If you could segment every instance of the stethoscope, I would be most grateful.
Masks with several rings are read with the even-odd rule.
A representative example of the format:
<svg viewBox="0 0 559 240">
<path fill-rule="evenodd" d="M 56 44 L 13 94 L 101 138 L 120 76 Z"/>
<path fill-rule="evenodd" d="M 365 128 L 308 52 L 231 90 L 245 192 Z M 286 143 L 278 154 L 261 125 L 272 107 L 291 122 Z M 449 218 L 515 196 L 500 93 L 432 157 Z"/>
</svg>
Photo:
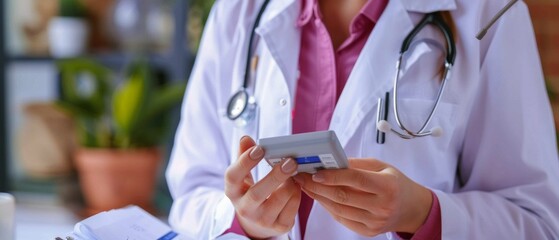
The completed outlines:
<svg viewBox="0 0 559 240">
<path fill-rule="evenodd" d="M 378 102 L 377 121 L 377 142 L 380 144 L 384 143 L 385 139 L 384 133 L 391 132 L 404 139 L 411 139 L 419 137 L 432 136 L 439 137 L 443 132 L 441 127 L 435 127 L 429 130 L 425 130 L 433 118 L 435 112 L 439 105 L 448 80 L 451 75 L 451 69 L 454 64 L 456 56 L 455 43 L 452 32 L 441 16 L 440 12 L 427 13 L 424 18 L 416 25 L 403 41 L 398 60 L 396 73 L 393 85 L 393 109 L 396 122 L 401 131 L 395 130 L 387 120 L 388 114 L 388 99 L 389 93 L 387 92 L 385 98 L 379 98 Z M 444 65 L 444 72 L 442 76 L 441 86 L 438 91 L 436 99 L 427 118 L 418 131 L 413 131 L 406 127 L 401 119 L 399 112 L 398 91 L 398 85 L 400 78 L 400 74 L 402 71 L 401 66 L 405 55 L 408 51 L 413 40 L 423 28 L 429 25 L 434 25 L 441 31 L 446 41 L 446 55 Z"/>
<path fill-rule="evenodd" d="M 235 122 L 236 126 L 243 127 L 247 125 L 250 121 L 254 119 L 257 106 L 256 99 L 253 95 L 249 95 L 248 90 L 247 92 L 250 77 L 255 74 L 255 71 L 257 63 L 257 58 L 251 58 L 253 49 L 256 29 L 259 26 L 261 18 L 267 7 L 270 1 L 271 0 L 265 0 L 257 15 L 254 26 L 253 26 L 249 40 L 246 63 L 245 68 L 243 85 L 229 100 L 227 108 L 227 117 L 231 120 Z M 251 72 L 251 62 L 253 67 Z"/>
<path fill-rule="evenodd" d="M 377 112 L 377 134 L 376 139 L 377 143 L 382 144 L 385 142 L 385 133 L 391 132 L 403 139 L 411 139 L 428 136 L 439 137 L 443 135 L 443 129 L 439 126 L 426 130 L 434 115 L 439 105 L 448 80 L 451 75 L 451 70 L 454 64 L 456 56 L 455 42 L 451 31 L 449 27 L 444 21 L 439 12 L 428 13 L 408 35 L 403 41 L 397 65 L 396 75 L 394 79 L 393 90 L 393 109 L 396 123 L 401 131 L 395 130 L 387 120 L 389 104 L 388 102 L 389 96 L 389 92 L 386 93 L 384 98 L 379 98 Z M 398 84 L 400 77 L 402 61 L 412 42 L 416 35 L 427 25 L 435 25 L 443 34 L 446 41 L 446 56 L 444 64 L 444 70 L 440 87 L 435 101 L 428 116 L 418 131 L 411 130 L 405 126 L 400 116 L 398 104 Z M 495 15 L 491 20 L 476 36 L 479 41 L 484 37 L 490 27 L 509 9 L 519 0 L 511 0 L 508 4 Z"/>
<path fill-rule="evenodd" d="M 428 13 L 412 31 L 408 35 L 404 40 L 397 63 L 397 70 L 393 87 L 394 91 L 393 98 L 393 105 L 396 122 L 401 131 L 396 131 L 387 120 L 389 92 L 384 99 L 380 98 L 378 102 L 377 123 L 377 142 L 384 143 L 385 139 L 384 133 L 391 132 L 404 139 L 411 139 L 419 137 L 432 136 L 441 136 L 443 132 L 441 127 L 436 127 L 426 130 L 433 117 L 435 112 L 438 107 L 447 82 L 451 74 L 451 69 L 454 63 L 456 57 L 455 42 L 451 31 L 438 12 Z M 437 94 L 437 98 L 431 109 L 430 113 L 422 126 L 418 131 L 413 131 L 405 127 L 400 117 L 398 105 L 398 83 L 400 79 L 401 66 L 403 57 L 408 50 L 415 36 L 427 25 L 434 25 L 442 32 L 445 38 L 447 50 L 444 65 L 445 70 L 442 79 L 441 86 Z M 227 118 L 235 122 L 236 126 L 243 127 L 255 118 L 257 106 L 256 98 L 247 91 L 250 79 L 255 73 L 257 58 L 253 58 L 254 39 L 256 34 L 256 28 L 259 26 L 261 18 L 271 0 L 265 0 L 258 13 L 249 39 L 243 85 L 228 101 L 227 110 L 226 114 Z M 486 26 L 478 33 L 476 37 L 481 40 L 489 28 L 509 9 L 519 0 L 511 0 L 502 10 L 498 12 Z"/>
</svg>

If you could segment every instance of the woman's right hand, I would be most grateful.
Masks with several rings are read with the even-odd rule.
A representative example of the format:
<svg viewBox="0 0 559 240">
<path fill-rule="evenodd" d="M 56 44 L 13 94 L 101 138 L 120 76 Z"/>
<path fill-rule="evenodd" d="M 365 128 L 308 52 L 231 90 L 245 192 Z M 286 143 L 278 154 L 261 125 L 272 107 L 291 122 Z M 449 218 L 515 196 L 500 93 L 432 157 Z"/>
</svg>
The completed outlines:
<svg viewBox="0 0 559 240">
<path fill-rule="evenodd" d="M 240 141 L 239 159 L 228 168 L 225 175 L 225 194 L 232 202 L 236 210 L 236 215 L 239 222 L 244 231 L 252 238 L 267 238 L 281 235 L 287 232 L 293 227 L 300 203 L 301 195 L 300 185 L 299 187 L 291 177 L 295 173 L 297 168 L 297 164 L 294 159 L 290 158 L 275 166 L 270 173 L 257 183 L 254 182 L 251 171 L 264 158 L 264 150 L 259 146 L 249 137 L 245 136 Z"/>
</svg>

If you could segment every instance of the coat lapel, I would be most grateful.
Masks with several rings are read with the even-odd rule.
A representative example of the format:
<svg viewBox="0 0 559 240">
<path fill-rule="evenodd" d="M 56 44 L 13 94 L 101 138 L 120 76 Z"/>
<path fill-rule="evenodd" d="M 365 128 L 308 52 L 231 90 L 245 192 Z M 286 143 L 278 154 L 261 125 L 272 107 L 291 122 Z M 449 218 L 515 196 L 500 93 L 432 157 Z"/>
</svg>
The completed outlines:
<svg viewBox="0 0 559 240">
<path fill-rule="evenodd" d="M 271 2 L 266 12 L 263 17 L 262 23 L 256 31 L 264 42 L 272 58 L 274 64 L 280 69 L 281 75 L 289 90 L 291 100 L 293 100 L 296 85 L 297 75 L 298 61 L 300 49 L 300 30 L 296 26 L 296 22 L 300 12 L 300 5 L 299 1 L 293 0 L 277 0 Z"/>
<path fill-rule="evenodd" d="M 260 53 L 259 67 L 257 71 L 257 79 L 255 83 L 255 96 L 259 105 L 259 116 L 258 137 L 261 138 L 285 135 L 289 135 L 292 131 L 291 114 L 297 77 L 297 72 L 300 44 L 300 31 L 296 26 L 296 21 L 300 11 L 299 1 L 293 0 L 272 0 L 262 18 L 262 21 L 256 32 L 260 37 L 259 49 L 256 51 Z M 254 176 L 258 179 L 265 177 L 271 170 L 271 167 L 264 161 L 259 163 Z"/>
</svg>

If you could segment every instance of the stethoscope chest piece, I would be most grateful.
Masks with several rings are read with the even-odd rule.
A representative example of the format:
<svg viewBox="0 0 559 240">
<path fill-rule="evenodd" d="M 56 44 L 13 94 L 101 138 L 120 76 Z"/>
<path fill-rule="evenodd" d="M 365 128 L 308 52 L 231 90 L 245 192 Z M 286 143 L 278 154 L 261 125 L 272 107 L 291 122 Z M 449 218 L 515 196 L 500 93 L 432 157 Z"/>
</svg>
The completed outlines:
<svg viewBox="0 0 559 240">
<path fill-rule="evenodd" d="M 256 106 L 256 99 L 248 94 L 248 93 L 245 89 L 241 89 L 230 98 L 227 108 L 227 116 L 230 120 L 234 121 L 236 126 L 243 127 L 247 125 L 249 121 L 250 121 L 254 118 Z"/>
</svg>

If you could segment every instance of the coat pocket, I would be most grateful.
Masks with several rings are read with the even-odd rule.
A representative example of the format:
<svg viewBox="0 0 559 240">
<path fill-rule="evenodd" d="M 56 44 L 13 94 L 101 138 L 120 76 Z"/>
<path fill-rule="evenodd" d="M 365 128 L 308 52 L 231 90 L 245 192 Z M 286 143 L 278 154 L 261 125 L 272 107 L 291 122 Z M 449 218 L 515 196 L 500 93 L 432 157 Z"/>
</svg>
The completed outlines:
<svg viewBox="0 0 559 240">
<path fill-rule="evenodd" d="M 429 124 L 427 125 L 426 130 L 429 130 L 435 127 L 439 127 L 443 130 L 443 134 L 439 137 L 429 136 L 410 139 L 404 139 L 391 132 L 385 134 L 386 140 L 384 144 L 378 144 L 376 141 L 376 115 L 370 117 L 370 121 L 365 128 L 367 133 L 363 135 L 361 150 L 362 157 L 374 157 L 392 164 L 410 166 L 409 162 L 421 162 L 426 163 L 432 160 L 438 159 L 451 149 L 449 147 L 455 127 L 455 104 L 440 101 L 438 106 Z M 424 99 L 399 99 L 398 106 L 400 118 L 403 125 L 409 130 L 415 132 L 421 128 L 427 119 L 435 101 Z M 390 103 L 388 121 L 396 131 L 404 132 L 396 123 L 393 105 Z"/>
</svg>

